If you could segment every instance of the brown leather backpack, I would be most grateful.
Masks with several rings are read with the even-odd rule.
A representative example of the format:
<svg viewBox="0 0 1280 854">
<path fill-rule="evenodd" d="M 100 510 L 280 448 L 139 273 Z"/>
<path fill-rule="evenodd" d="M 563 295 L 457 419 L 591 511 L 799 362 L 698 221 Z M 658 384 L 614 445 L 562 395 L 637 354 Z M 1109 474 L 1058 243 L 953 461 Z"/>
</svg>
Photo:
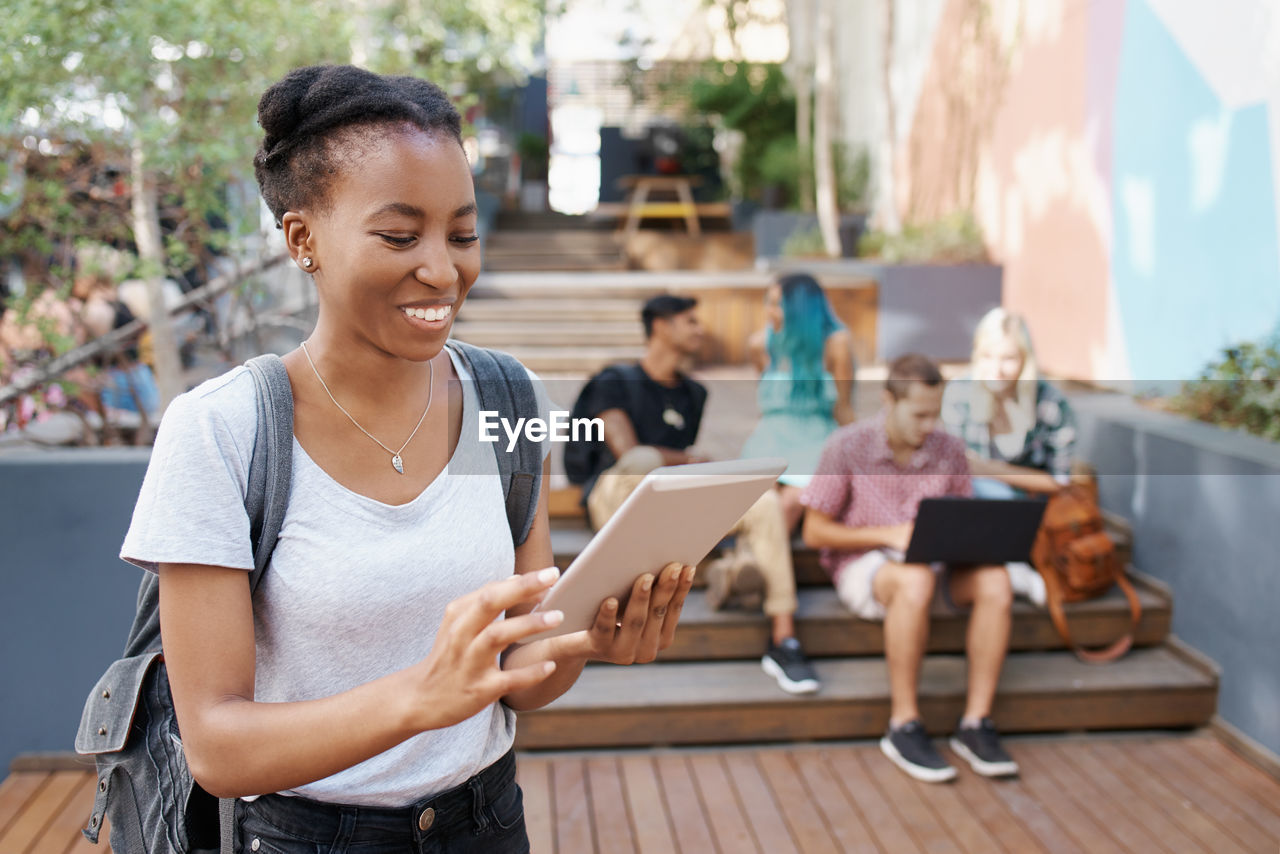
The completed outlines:
<svg viewBox="0 0 1280 854">
<path fill-rule="evenodd" d="M 1141 615 L 1141 604 L 1121 565 L 1113 543 L 1104 528 L 1102 516 L 1095 499 L 1088 487 L 1073 483 L 1049 498 L 1041 526 L 1032 550 L 1032 563 L 1045 581 L 1047 605 L 1055 628 L 1080 659 L 1090 663 L 1102 663 L 1117 659 L 1130 649 Z M 1064 602 L 1077 602 L 1099 597 L 1118 584 L 1128 600 L 1131 616 L 1129 632 L 1108 646 L 1100 649 L 1087 649 L 1073 642 L 1062 606 Z"/>
</svg>

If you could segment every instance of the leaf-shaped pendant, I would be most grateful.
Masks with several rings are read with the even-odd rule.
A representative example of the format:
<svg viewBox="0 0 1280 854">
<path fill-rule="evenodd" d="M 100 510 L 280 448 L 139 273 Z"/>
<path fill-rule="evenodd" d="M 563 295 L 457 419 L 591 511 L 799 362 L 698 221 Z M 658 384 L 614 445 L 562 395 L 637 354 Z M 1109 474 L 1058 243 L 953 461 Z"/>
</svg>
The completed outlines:
<svg viewBox="0 0 1280 854">
<path fill-rule="evenodd" d="M 391 461 L 396 471 L 400 474 L 404 475 L 404 469 L 402 459 L 399 454 L 394 454 Z"/>
</svg>

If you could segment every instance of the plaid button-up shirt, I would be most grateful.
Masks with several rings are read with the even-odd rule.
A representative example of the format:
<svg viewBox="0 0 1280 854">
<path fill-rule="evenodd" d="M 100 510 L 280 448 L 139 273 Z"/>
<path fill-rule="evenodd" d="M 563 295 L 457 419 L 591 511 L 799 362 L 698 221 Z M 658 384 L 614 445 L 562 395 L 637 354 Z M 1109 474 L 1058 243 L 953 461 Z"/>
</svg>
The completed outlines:
<svg viewBox="0 0 1280 854">
<path fill-rule="evenodd" d="M 921 500 L 927 497 L 971 496 L 972 488 L 964 443 L 941 430 L 932 431 L 904 467 L 897 463 L 888 442 L 884 412 L 875 417 L 846 426 L 834 432 L 825 444 L 814 476 L 801 496 L 801 503 L 853 528 L 894 525 L 914 521 Z M 861 551 L 822 549 L 821 564 L 834 578 L 840 567 L 865 553 Z"/>
</svg>

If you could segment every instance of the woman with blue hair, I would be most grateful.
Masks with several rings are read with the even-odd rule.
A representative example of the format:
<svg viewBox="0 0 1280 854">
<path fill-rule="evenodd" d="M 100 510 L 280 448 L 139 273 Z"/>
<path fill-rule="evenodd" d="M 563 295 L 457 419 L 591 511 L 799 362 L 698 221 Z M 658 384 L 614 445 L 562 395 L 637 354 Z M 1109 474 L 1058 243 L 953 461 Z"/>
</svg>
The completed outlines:
<svg viewBox="0 0 1280 854">
<path fill-rule="evenodd" d="M 820 285 L 811 275 L 795 274 L 780 278 L 765 291 L 766 326 L 750 340 L 752 360 L 762 373 L 758 394 L 762 417 L 743 448 L 742 457 L 780 457 L 788 460 L 788 468 L 779 481 L 779 496 L 786 532 L 794 530 L 804 512 L 798 497 L 815 470 L 824 441 L 837 426 L 853 420 L 852 389 L 854 366 L 851 335 L 835 315 Z M 796 605 L 793 574 L 786 573 L 789 590 L 767 590 L 766 612 L 771 622 L 771 640 L 762 659 L 762 667 L 788 693 L 809 693 L 820 689 L 819 679 L 795 635 L 794 614 Z M 707 601 L 713 609 L 721 608 L 734 593 L 743 599 L 762 590 L 765 577 L 753 563 L 754 559 L 741 548 L 709 566 Z"/>
<path fill-rule="evenodd" d="M 742 456 L 779 456 L 788 460 L 788 468 L 779 481 L 780 497 L 788 530 L 794 530 L 804 512 L 798 496 L 814 472 L 824 441 L 837 427 L 854 421 L 853 396 L 854 360 L 852 335 L 836 316 L 820 284 L 807 273 L 786 274 L 765 291 L 766 327 L 751 338 L 750 347 L 753 362 L 762 373 L 758 391 L 761 419 L 744 446 Z"/>
</svg>

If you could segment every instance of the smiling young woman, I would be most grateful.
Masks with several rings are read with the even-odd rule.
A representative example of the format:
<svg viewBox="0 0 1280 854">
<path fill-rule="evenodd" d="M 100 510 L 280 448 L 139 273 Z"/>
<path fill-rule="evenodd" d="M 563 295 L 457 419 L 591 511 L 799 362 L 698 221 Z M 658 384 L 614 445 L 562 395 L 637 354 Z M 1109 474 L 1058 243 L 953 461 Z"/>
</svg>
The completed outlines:
<svg viewBox="0 0 1280 854">
<path fill-rule="evenodd" d="M 246 580 L 253 562 L 244 500 L 256 426 L 253 382 L 240 367 L 177 398 L 165 416 L 121 556 L 160 575 L 161 632 L 184 751 L 197 783 L 213 795 L 236 798 L 236 850 L 271 851 L 387 850 L 528 851 L 511 749 L 517 710 L 542 706 L 569 689 L 588 659 L 625 663 L 651 660 L 671 639 L 693 572 L 677 565 L 638 578 L 624 610 L 608 599 L 590 630 L 517 646 L 516 642 L 558 623 L 559 615 L 529 613 L 554 580 L 544 484 L 534 524 L 522 544 L 492 534 L 508 528 L 492 446 L 458 441 L 468 424 L 474 435 L 478 407 L 463 364 L 443 345 L 480 271 L 475 195 L 455 109 L 438 86 L 413 78 L 385 77 L 345 65 L 297 69 L 265 92 L 258 110 L 265 137 L 255 160 L 257 178 L 296 264 L 314 277 L 319 304 L 318 324 L 302 348 L 284 356 L 294 398 L 294 464 L 288 509 L 268 571 L 252 596 Z"/>
</svg>

